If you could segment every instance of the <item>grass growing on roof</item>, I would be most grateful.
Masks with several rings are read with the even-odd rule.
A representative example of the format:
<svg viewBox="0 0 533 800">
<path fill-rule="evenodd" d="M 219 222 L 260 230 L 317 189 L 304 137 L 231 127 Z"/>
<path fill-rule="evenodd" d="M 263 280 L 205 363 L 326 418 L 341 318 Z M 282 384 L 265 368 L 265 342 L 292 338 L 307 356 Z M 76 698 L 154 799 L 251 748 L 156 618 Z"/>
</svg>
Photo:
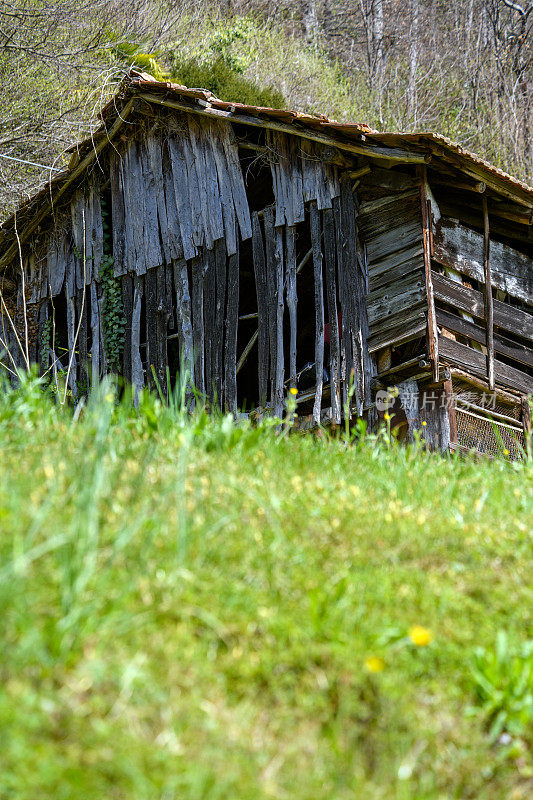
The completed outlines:
<svg viewBox="0 0 533 800">
<path fill-rule="evenodd" d="M 185 417 L 177 407 L 166 409 L 153 397 L 143 396 L 138 413 L 115 401 L 114 385 L 106 382 L 78 418 L 44 397 L 34 379 L 19 392 L 0 393 L 0 618 L 2 622 L 2 681 L 0 687 L 0 796 L 20 800 L 40 798 L 240 798 L 408 799 L 530 797 L 533 778 L 531 709 L 527 701 L 529 642 L 533 637 L 531 572 L 532 464 L 449 459 L 368 439 L 346 448 L 341 441 L 305 436 L 279 436 L 269 427 L 236 426 L 230 418 Z M 501 678 L 501 634 L 504 629 L 514 678 Z M 485 702 L 492 681 L 500 695 L 497 710 Z M 504 708 L 506 717 L 494 738 L 494 715 Z M 511 708 L 519 695 L 524 707 L 519 714 Z"/>
</svg>

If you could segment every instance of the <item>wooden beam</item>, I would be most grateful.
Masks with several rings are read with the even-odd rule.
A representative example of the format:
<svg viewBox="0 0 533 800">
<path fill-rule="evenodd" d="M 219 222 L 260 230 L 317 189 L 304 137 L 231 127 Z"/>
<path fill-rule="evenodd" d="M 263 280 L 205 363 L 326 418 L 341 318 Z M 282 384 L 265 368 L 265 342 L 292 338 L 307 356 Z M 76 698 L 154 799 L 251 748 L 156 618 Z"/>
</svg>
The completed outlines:
<svg viewBox="0 0 533 800">
<path fill-rule="evenodd" d="M 451 332 L 465 337 L 483 345 L 486 345 L 486 330 L 481 326 L 441 308 L 437 308 L 436 312 L 438 325 Z M 502 355 L 533 368 L 533 349 L 496 333 L 494 335 L 494 347 L 495 353 Z"/>
<path fill-rule="evenodd" d="M 432 280 L 436 299 L 479 318 L 484 320 L 484 299 L 482 293 L 465 286 L 445 276 L 432 271 Z M 502 301 L 493 300 L 494 322 L 496 326 L 528 340 L 533 341 L 533 315 Z"/>
<path fill-rule="evenodd" d="M 357 144 L 341 141 L 331 136 L 317 133 L 305 128 L 299 128 L 297 122 L 292 124 L 282 123 L 246 114 L 237 114 L 212 108 L 206 108 L 172 100 L 148 93 L 141 93 L 141 97 L 149 102 L 177 110 L 225 120 L 232 123 L 279 131 L 330 146 L 336 147 L 340 150 L 358 155 L 364 155 L 370 158 L 386 161 L 402 163 L 423 164 L 427 163 L 427 155 L 398 148 L 390 148 L 369 144 Z"/>
<path fill-rule="evenodd" d="M 528 396 L 521 397 L 521 403 L 522 423 L 527 446 L 528 437 L 531 437 L 532 431 L 532 412 L 529 401 Z"/>
<path fill-rule="evenodd" d="M 439 340 L 439 347 L 443 361 L 451 366 L 456 366 L 478 377 L 486 378 L 486 359 L 483 354 L 465 345 L 441 336 Z M 522 394 L 533 394 L 533 377 L 521 371 L 495 359 L 494 365 L 495 373 L 495 381 L 501 385 L 511 388 Z"/>
</svg>

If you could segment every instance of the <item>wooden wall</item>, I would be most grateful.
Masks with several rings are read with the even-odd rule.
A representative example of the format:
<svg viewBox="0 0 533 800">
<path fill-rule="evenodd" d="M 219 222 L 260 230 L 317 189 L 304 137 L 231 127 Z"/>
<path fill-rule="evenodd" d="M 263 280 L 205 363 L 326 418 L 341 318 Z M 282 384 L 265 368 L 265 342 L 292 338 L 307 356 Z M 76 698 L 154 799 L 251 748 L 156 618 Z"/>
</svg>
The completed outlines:
<svg viewBox="0 0 533 800">
<path fill-rule="evenodd" d="M 359 415 L 371 404 L 370 384 L 373 368 L 367 349 L 368 323 L 364 300 L 368 286 L 367 266 L 358 231 L 358 204 L 347 173 L 325 156 L 325 146 L 282 133 L 266 132 L 264 144 L 275 203 L 251 210 L 238 145 L 232 126 L 226 122 L 175 112 L 138 127 L 129 138 L 110 147 L 100 160 L 100 166 L 72 196 L 68 207 L 56 215 L 51 233 L 34 239 L 24 262 L 28 304 L 37 309 L 39 330 L 34 354 L 43 368 L 69 370 L 72 395 L 112 368 L 106 342 L 106 296 L 102 270 L 113 255 L 112 277 L 120 287 L 125 326 L 121 370 L 138 392 L 146 383 L 167 393 L 167 366 L 172 373 L 189 371 L 196 391 L 235 413 L 239 403 L 237 366 L 247 354 L 238 352 L 241 272 L 250 268 L 243 261 L 244 246 L 251 255 L 257 319 L 257 394 L 262 405 L 280 416 L 289 387 L 297 385 L 301 358 L 297 344 L 301 326 L 312 321 L 317 378 L 312 417 L 320 421 L 325 406 L 331 407 L 331 417 L 338 424 L 345 402 Z M 63 327 L 63 350 L 42 344 L 50 318 Z M 313 285 L 313 306 L 299 306 L 299 288 Z M 323 364 L 331 374 L 331 386 L 323 387 Z M 310 245 L 306 258 L 300 259 L 303 241 Z M 325 324 L 329 324 L 329 347 L 325 347 Z"/>
</svg>

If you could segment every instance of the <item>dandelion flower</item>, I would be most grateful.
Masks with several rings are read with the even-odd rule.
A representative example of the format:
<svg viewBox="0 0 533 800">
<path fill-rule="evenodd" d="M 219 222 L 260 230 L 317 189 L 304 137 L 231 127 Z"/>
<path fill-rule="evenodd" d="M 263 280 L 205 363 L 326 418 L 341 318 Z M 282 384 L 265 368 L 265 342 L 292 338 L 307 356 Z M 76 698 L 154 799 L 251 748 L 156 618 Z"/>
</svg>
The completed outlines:
<svg viewBox="0 0 533 800">
<path fill-rule="evenodd" d="M 428 629 L 424 627 L 419 625 L 415 625 L 410 628 L 408 632 L 408 636 L 413 644 L 420 647 L 425 647 L 429 645 L 433 639 L 432 632 Z"/>
<path fill-rule="evenodd" d="M 366 658 L 364 663 L 367 670 L 372 673 L 377 673 L 382 672 L 385 668 L 385 663 L 382 657 L 375 656 L 370 656 Z"/>
<path fill-rule="evenodd" d="M 422 425 L 423 427 L 427 426 L 427 422 L 424 420 L 423 422 L 422 420 Z"/>
<path fill-rule="evenodd" d="M 503 451 L 504 456 L 508 456 L 510 451 L 509 451 L 506 447 Z"/>
<path fill-rule="evenodd" d="M 298 394 L 298 390 L 294 387 L 293 387 L 289 389 L 291 395 L 296 396 Z"/>
</svg>

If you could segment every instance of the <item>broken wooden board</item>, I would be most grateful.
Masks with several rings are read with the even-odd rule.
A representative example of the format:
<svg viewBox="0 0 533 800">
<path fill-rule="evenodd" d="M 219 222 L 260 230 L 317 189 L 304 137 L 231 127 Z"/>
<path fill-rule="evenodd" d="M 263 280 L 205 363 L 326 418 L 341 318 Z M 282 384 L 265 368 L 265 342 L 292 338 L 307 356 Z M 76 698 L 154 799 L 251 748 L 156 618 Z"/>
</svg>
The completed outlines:
<svg viewBox="0 0 533 800">
<path fill-rule="evenodd" d="M 461 224 L 457 220 L 441 217 L 435 225 L 433 240 L 434 246 L 433 259 L 444 266 L 452 268 L 482 283 L 484 282 L 484 248 L 483 235 Z M 505 244 L 491 240 L 490 249 L 491 281 L 494 287 L 502 290 L 514 297 L 533 305 L 533 259 Z"/>
</svg>

